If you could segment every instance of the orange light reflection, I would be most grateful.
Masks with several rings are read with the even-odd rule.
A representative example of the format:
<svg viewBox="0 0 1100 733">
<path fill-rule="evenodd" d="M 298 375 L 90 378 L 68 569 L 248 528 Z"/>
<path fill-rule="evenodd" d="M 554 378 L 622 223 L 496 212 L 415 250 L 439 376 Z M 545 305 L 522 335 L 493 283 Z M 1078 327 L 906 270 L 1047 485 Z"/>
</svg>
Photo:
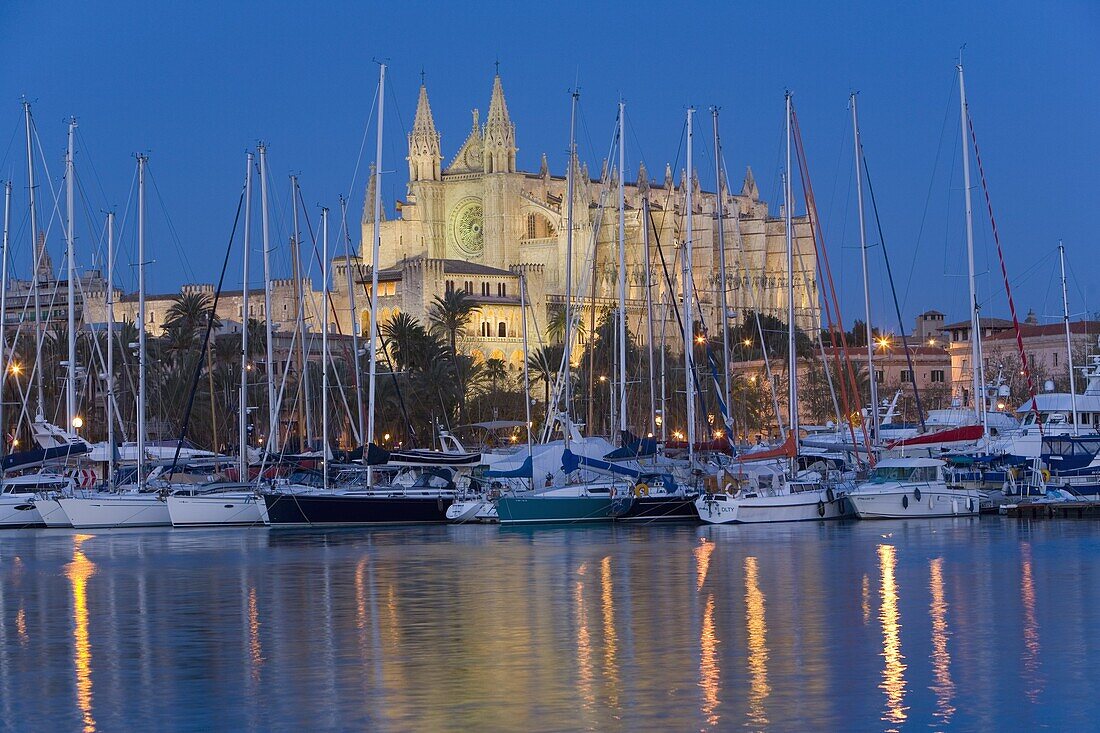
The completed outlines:
<svg viewBox="0 0 1100 733">
<path fill-rule="evenodd" d="M 95 566 L 81 550 L 82 544 L 92 536 L 79 534 L 73 536 L 74 546 L 72 562 L 66 565 L 66 575 L 72 585 L 74 626 L 74 664 L 76 680 L 77 704 L 82 714 L 83 730 L 88 733 L 96 730 L 96 724 L 92 712 L 93 695 L 91 673 L 91 651 L 88 627 L 89 614 L 87 604 L 87 581 L 95 573 Z"/>
<path fill-rule="evenodd" d="M 765 597 L 759 588 L 757 560 L 755 557 L 746 557 L 744 562 L 746 619 L 749 675 L 750 683 L 748 702 L 748 713 L 750 721 L 755 728 L 768 727 L 765 703 L 770 691 L 767 666 L 769 653 L 766 642 L 767 627 L 766 620 Z"/>
<path fill-rule="evenodd" d="M 891 723 L 903 723 L 907 718 L 907 707 L 903 705 L 906 688 L 904 674 L 906 667 L 901 650 L 899 600 L 895 577 L 896 561 L 896 548 L 889 545 L 878 545 L 881 581 L 880 592 L 881 604 L 879 618 L 882 628 L 884 665 L 882 682 L 879 686 L 886 695 L 886 706 L 882 720 Z"/>
<path fill-rule="evenodd" d="M 951 661 L 948 646 L 949 631 L 946 618 L 947 606 L 944 592 L 943 569 L 943 558 L 937 558 L 930 561 L 930 577 L 932 633 L 932 660 L 935 683 L 931 688 L 936 695 L 938 708 L 934 715 L 947 724 L 956 710 L 952 703 L 955 691 L 955 686 L 950 674 L 950 665 Z"/>
</svg>

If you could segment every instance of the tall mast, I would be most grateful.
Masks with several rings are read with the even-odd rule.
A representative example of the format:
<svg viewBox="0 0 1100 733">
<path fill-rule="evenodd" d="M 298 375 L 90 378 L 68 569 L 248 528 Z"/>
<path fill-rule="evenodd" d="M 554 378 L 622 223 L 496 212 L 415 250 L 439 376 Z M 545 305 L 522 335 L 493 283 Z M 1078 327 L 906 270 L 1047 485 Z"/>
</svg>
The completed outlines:
<svg viewBox="0 0 1100 733">
<path fill-rule="evenodd" d="M 377 344 L 380 330 L 377 323 L 378 309 L 378 270 L 380 255 L 381 186 L 382 164 L 386 65 L 380 63 L 378 89 L 378 118 L 376 144 L 374 194 L 374 209 L 372 243 L 370 304 L 369 359 L 368 425 L 366 445 L 373 443 L 375 438 L 377 370 Z"/>
<path fill-rule="evenodd" d="M 1075 371 L 1074 369 L 1068 300 L 1067 283 L 1065 264 L 1064 247 L 1060 239 L 1059 244 L 1059 252 L 1061 275 L 1061 281 L 1063 301 L 1063 317 L 1066 341 L 1067 357 L 1067 363 L 1069 375 L 1069 386 L 1074 436 L 1079 435 L 1079 419 L 1076 398 Z"/>
<path fill-rule="evenodd" d="M 329 330 L 328 325 L 329 267 L 328 232 L 328 220 L 329 210 L 326 206 L 321 208 L 322 246 L 322 316 L 320 320 L 322 331 L 322 449 L 323 483 L 324 488 L 328 490 L 329 420 L 328 402 L 329 392 L 329 345 L 328 340 Z"/>
<path fill-rule="evenodd" d="M 108 463 L 108 485 L 113 487 L 116 465 L 115 429 L 116 409 L 114 386 L 114 328 L 115 324 L 114 305 L 114 238 L 115 214 L 111 210 L 107 215 L 107 275 L 106 314 L 107 318 L 106 389 L 107 404 L 106 408 L 107 430 L 107 440 L 110 457 Z"/>
<path fill-rule="evenodd" d="M 874 342 L 872 336 L 868 256 L 865 227 L 862 182 L 862 152 L 858 118 L 856 94 L 850 95 L 854 141 L 854 158 L 857 193 L 857 201 L 864 293 L 866 346 L 869 380 L 869 392 L 871 423 L 871 443 L 877 440 L 880 431 L 879 420 L 877 385 L 874 362 Z"/>
<path fill-rule="evenodd" d="M 5 331 L 5 319 L 1 316 L 7 313 L 7 293 L 9 246 L 10 216 L 12 193 L 12 181 L 5 181 L 4 190 L 4 213 L 2 245 L 0 245 L 0 455 L 6 454 L 7 438 L 4 408 L 4 388 L 6 384 L 9 365 L 9 356 Z"/>
<path fill-rule="evenodd" d="M 143 154 L 138 154 L 138 176 L 139 180 L 138 197 L 138 362 L 138 375 L 137 458 L 137 483 L 140 489 L 144 482 L 144 465 L 146 434 L 146 317 L 146 290 L 145 273 L 146 269 L 145 246 L 145 176 L 147 156 Z"/>
<path fill-rule="evenodd" d="M 239 444 L 239 468 L 238 481 L 249 482 L 248 439 L 247 430 L 248 414 L 249 342 L 248 338 L 249 314 L 249 262 L 250 256 L 252 175 L 253 161 L 253 152 L 247 152 L 245 191 L 245 209 L 243 247 L 241 316 L 242 320 L 241 339 L 241 355 L 238 434 Z"/>
<path fill-rule="evenodd" d="M 36 188 L 34 174 L 32 142 L 32 121 L 30 103 L 24 100 L 28 181 L 30 236 L 31 234 L 33 269 L 33 296 L 35 312 L 35 328 L 36 354 L 34 367 L 37 399 L 36 412 L 36 420 L 40 421 L 44 420 L 44 392 L 43 385 L 41 308 L 38 277 L 41 263 L 39 259 L 37 215 L 35 197 Z"/>
<path fill-rule="evenodd" d="M 572 90 L 571 95 L 570 129 L 569 140 L 569 157 L 567 169 L 567 201 L 566 205 L 567 217 L 566 230 L 564 336 L 564 359 L 563 390 L 564 406 L 563 435 L 564 445 L 568 450 L 571 434 L 571 399 L 572 395 L 571 376 L 572 316 L 572 293 L 574 214 L 574 198 L 576 154 L 575 131 L 576 108 L 579 97 L 579 90 Z"/>
<path fill-rule="evenodd" d="M 689 463 L 694 458 L 695 428 L 695 395 L 692 364 L 692 356 L 694 332 L 693 325 L 693 289 L 692 260 L 693 238 L 693 168 L 693 124 L 694 106 L 687 109 L 687 138 L 686 197 L 684 211 L 686 222 L 686 236 L 683 246 L 682 260 L 683 330 L 687 427 L 686 431 L 688 446 Z"/>
<path fill-rule="evenodd" d="M 649 432 L 651 436 L 656 435 L 656 414 L 657 404 L 655 391 L 654 358 L 654 343 L 655 339 L 653 318 L 652 283 L 650 268 L 649 225 L 650 227 L 648 191 L 643 192 L 641 218 L 642 216 L 644 273 L 646 284 L 645 292 L 646 302 L 647 344 L 649 371 L 649 378 L 648 382 L 649 390 Z M 662 413 L 662 425 L 665 420 Z"/>
<path fill-rule="evenodd" d="M 532 431 L 530 386 L 529 367 L 529 360 L 524 357 L 523 366 L 524 394 L 527 445 L 528 451 L 528 457 L 532 462 L 529 488 L 534 488 Z M 523 354 L 528 354 L 527 298 L 526 275 L 521 271 L 520 279 L 521 317 L 523 345 Z"/>
<path fill-rule="evenodd" d="M 66 228 L 67 250 L 67 277 L 68 357 L 66 379 L 67 431 L 74 431 L 76 427 L 74 421 L 77 416 L 76 395 L 76 330 L 75 307 L 75 288 L 74 283 L 76 275 L 74 233 L 74 145 L 76 118 L 70 118 L 68 129 L 68 140 L 65 177 L 66 183 Z"/>
<path fill-rule="evenodd" d="M 794 287 L 793 195 L 791 150 L 791 131 L 792 101 L 791 94 L 788 90 L 785 96 L 786 159 L 784 201 L 787 272 L 788 365 L 789 381 L 789 436 L 793 443 L 795 456 L 798 452 L 799 438 L 799 427 L 797 377 L 796 329 L 795 320 Z"/>
<path fill-rule="evenodd" d="M 299 185 L 296 175 L 291 175 L 292 191 L 292 210 L 293 234 L 291 242 L 292 273 L 293 271 L 296 315 L 296 326 L 299 336 L 298 340 L 297 361 L 300 383 L 299 418 L 300 450 L 306 451 L 312 436 L 312 424 L 310 406 L 310 385 L 308 371 L 308 361 L 306 351 L 306 339 L 304 305 L 304 295 L 301 284 L 300 253 L 300 234 L 298 218 Z"/>
<path fill-rule="evenodd" d="M 365 419 L 362 389 L 362 381 L 359 336 L 360 323 L 358 317 L 355 284 L 352 273 L 351 245 L 347 222 L 347 201 L 342 195 L 340 198 L 342 225 L 345 237 L 346 286 L 348 291 L 349 309 L 353 352 L 353 356 L 359 440 L 363 440 L 365 433 Z"/>
<path fill-rule="evenodd" d="M 719 284 L 720 290 L 719 305 L 721 312 L 719 323 L 722 335 L 724 392 L 723 399 L 728 413 L 730 402 L 730 368 L 731 358 L 730 353 L 728 319 L 726 253 L 724 233 L 724 196 L 720 140 L 718 128 L 719 107 L 714 106 L 712 110 L 714 141 L 716 187 L 716 217 L 718 225 L 719 266 L 720 270 Z"/>
<path fill-rule="evenodd" d="M 957 67 L 959 78 L 961 131 L 963 164 L 969 291 L 970 298 L 973 402 L 983 429 L 983 434 L 987 433 L 987 422 L 985 398 L 985 381 L 980 328 L 980 304 L 977 296 L 972 215 L 969 142 L 967 131 L 968 110 L 966 101 L 963 68 L 960 54 L 960 61 Z"/>
<path fill-rule="evenodd" d="M 261 142 L 258 146 L 261 199 L 264 284 L 264 317 L 266 333 L 266 382 L 268 402 L 268 429 L 267 448 L 269 453 L 278 451 L 279 443 L 279 423 L 275 392 L 273 329 L 273 319 L 270 288 L 271 276 L 268 207 L 268 183 L 266 165 L 266 145 Z"/>
<path fill-rule="evenodd" d="M 626 272 L 625 243 L 625 190 L 624 186 L 625 172 L 625 103 L 620 100 L 619 105 L 619 172 L 618 181 L 619 197 L 618 266 L 618 286 L 619 308 L 618 320 L 619 426 L 620 440 L 624 436 L 628 428 L 626 382 Z"/>
</svg>

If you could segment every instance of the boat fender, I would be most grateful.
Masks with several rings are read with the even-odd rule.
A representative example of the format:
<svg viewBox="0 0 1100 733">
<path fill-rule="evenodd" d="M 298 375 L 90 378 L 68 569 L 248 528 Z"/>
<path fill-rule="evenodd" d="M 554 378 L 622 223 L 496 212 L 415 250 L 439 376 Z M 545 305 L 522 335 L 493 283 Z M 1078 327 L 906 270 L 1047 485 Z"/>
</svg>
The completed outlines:
<svg viewBox="0 0 1100 733">
<path fill-rule="evenodd" d="M 967 509 L 969 513 L 973 513 L 974 509 L 973 504 L 973 499 L 968 499 L 967 505 Z"/>
<path fill-rule="evenodd" d="M 903 508 L 907 509 L 909 505 L 909 499 L 907 495 L 903 495 L 902 500 L 902 502 Z"/>
<path fill-rule="evenodd" d="M 846 515 L 847 509 L 847 503 L 842 500 L 839 504 L 839 513 L 842 515 Z"/>
<path fill-rule="evenodd" d="M 826 489 L 826 497 L 829 503 L 834 503 L 836 499 L 835 494 L 831 487 Z"/>
<path fill-rule="evenodd" d="M 1050 479 L 1051 475 L 1050 471 L 1046 469 L 1041 469 L 1041 476 L 1043 481 L 1047 483 Z"/>
<path fill-rule="evenodd" d="M 817 507 L 818 513 L 820 517 L 825 517 L 825 505 L 823 501 L 819 501 Z"/>
<path fill-rule="evenodd" d="M 917 488 L 915 488 L 913 493 L 914 497 L 915 500 L 919 502 L 921 499 L 921 492 L 918 486 Z"/>
<path fill-rule="evenodd" d="M 641 497 L 649 495 L 649 488 L 647 484 L 640 482 L 634 486 L 634 493 L 636 497 Z"/>
<path fill-rule="evenodd" d="M 437 500 L 437 507 L 440 512 L 444 512 L 447 507 L 443 498 L 439 497 Z"/>
</svg>

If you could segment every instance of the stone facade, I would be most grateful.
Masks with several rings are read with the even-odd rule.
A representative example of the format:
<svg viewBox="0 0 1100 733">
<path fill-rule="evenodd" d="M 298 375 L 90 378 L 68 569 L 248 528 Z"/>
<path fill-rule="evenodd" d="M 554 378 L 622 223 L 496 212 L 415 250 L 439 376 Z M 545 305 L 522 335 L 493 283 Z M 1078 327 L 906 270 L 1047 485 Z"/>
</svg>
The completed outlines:
<svg viewBox="0 0 1100 733">
<path fill-rule="evenodd" d="M 505 272 L 534 265 L 541 268 L 545 298 L 531 300 L 536 313 L 544 314 L 548 304 L 565 302 L 567 222 L 567 178 L 550 174 L 545 154 L 539 172 L 518 171 L 515 127 L 510 119 L 500 77 L 495 77 L 484 125 L 476 109 L 466 138 L 446 167 L 425 86 L 421 86 L 413 127 L 409 136 L 407 197 L 395 203 L 399 218 L 380 221 L 380 264 L 387 272 L 406 269 L 408 262 L 465 262 Z M 754 309 L 787 320 L 785 228 L 781 217 L 771 216 L 749 169 L 739 194 L 724 190 L 724 220 L 717 221 L 717 194 L 702 190 L 698 177 L 675 184 L 671 167 L 667 165 L 663 180 L 651 182 L 643 165 L 625 189 L 628 299 L 632 326 L 644 315 L 647 256 L 650 260 L 654 303 L 680 303 L 679 258 L 686 234 L 686 186 L 693 186 L 693 279 L 708 327 L 720 331 L 718 226 L 725 228 L 729 322 L 735 325 L 745 310 Z M 574 163 L 573 300 L 611 305 L 617 302 L 618 171 L 607 171 L 593 179 L 585 166 Z M 808 218 L 795 218 L 795 308 L 797 325 L 809 331 L 819 327 L 816 256 Z M 369 264 L 373 239 L 375 174 L 368 183 L 362 228 L 362 259 Z M 670 289 L 665 283 L 656 249 L 659 241 L 674 279 Z M 424 321 L 430 297 L 419 297 L 408 312 Z M 651 222 L 649 252 L 644 245 L 643 202 L 648 202 Z M 656 319 L 676 323 L 671 308 L 657 309 Z M 424 286 L 438 286 L 442 280 L 428 277 Z M 490 349 L 487 343 L 470 346 Z"/>
</svg>

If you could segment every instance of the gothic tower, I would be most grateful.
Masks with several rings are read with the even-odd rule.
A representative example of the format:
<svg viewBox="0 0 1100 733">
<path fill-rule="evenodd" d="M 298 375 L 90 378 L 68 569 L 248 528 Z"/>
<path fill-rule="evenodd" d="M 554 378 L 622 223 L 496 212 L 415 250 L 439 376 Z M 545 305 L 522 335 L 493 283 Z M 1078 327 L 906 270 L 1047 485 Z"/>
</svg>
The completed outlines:
<svg viewBox="0 0 1100 733">
<path fill-rule="evenodd" d="M 509 117 L 500 76 L 496 74 L 494 78 L 489 108 L 482 134 L 483 187 L 484 243 L 483 258 L 499 267 L 506 267 L 519 260 L 517 245 L 521 235 L 519 217 L 512 214 L 519 211 L 520 176 L 516 172 L 515 128 Z"/>
<path fill-rule="evenodd" d="M 441 169 L 441 153 L 440 136 L 436 129 L 430 107 L 426 88 L 422 83 L 412 130 L 408 137 L 409 143 L 408 161 L 409 165 L 409 197 L 416 205 L 422 224 L 423 250 L 431 257 L 442 257 L 446 256 L 444 197 Z"/>
</svg>

